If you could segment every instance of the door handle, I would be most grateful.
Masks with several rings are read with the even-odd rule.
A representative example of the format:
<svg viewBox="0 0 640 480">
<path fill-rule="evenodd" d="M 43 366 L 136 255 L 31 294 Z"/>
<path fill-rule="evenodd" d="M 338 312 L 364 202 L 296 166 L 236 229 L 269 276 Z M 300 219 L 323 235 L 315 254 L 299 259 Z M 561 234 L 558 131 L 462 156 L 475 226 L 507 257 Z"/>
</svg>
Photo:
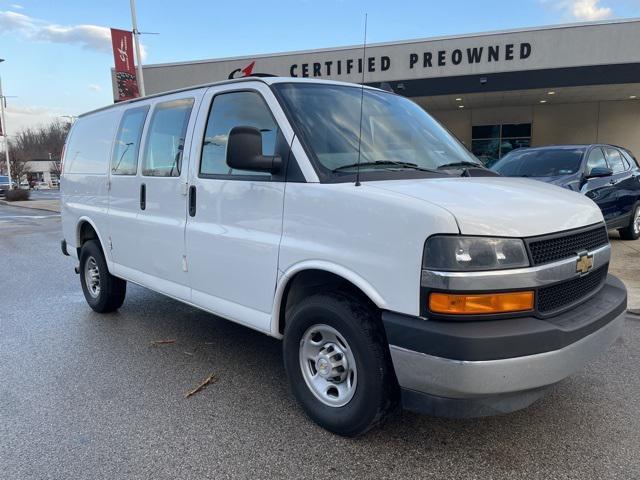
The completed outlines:
<svg viewBox="0 0 640 480">
<path fill-rule="evenodd" d="M 618 183 L 618 180 L 611 179 L 609 183 L 611 184 L 609 185 L 614 185 Z"/>
<path fill-rule="evenodd" d="M 146 186 L 144 183 L 140 185 L 140 209 L 145 211 L 146 207 Z"/>
<path fill-rule="evenodd" d="M 188 209 L 190 217 L 194 217 L 196 213 L 196 187 L 197 186 L 193 185 L 189 187 Z"/>
</svg>

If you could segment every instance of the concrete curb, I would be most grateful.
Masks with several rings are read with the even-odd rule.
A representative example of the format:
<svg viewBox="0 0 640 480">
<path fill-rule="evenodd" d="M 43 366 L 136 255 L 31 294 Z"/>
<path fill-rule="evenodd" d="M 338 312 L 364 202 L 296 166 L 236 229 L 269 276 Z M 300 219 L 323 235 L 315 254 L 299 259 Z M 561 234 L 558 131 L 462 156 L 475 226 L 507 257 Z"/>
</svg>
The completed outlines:
<svg viewBox="0 0 640 480">
<path fill-rule="evenodd" d="M 11 202 L 4 200 L 0 200 L 0 204 L 19 208 L 25 208 L 29 209 L 49 212 L 60 213 L 59 208 L 46 208 L 41 205 L 39 206 L 24 205 L 23 202 L 18 202 L 22 204 L 16 204 L 16 202 Z"/>
</svg>

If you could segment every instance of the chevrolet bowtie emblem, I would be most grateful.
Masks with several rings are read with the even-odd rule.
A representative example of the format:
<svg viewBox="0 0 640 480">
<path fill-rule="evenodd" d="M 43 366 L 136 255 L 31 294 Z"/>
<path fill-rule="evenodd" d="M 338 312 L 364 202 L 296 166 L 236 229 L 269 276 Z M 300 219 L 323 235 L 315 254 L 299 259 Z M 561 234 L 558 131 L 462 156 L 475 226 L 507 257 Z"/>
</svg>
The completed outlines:
<svg viewBox="0 0 640 480">
<path fill-rule="evenodd" d="M 583 275 L 589 272 L 593 266 L 593 255 L 589 255 L 589 254 L 585 252 L 579 254 L 579 257 L 576 263 L 576 272 Z"/>
</svg>

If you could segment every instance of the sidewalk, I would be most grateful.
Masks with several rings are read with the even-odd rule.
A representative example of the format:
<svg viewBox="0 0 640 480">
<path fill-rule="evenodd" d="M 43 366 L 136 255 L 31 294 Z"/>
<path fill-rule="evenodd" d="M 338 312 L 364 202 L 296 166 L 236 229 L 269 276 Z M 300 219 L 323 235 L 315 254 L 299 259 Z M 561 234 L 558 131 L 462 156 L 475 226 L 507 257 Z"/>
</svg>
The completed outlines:
<svg viewBox="0 0 640 480">
<path fill-rule="evenodd" d="M 57 199 L 53 199 L 51 200 L 37 200 L 17 201 L 9 202 L 5 200 L 0 200 L 0 204 L 16 207 L 21 207 L 42 210 L 60 213 L 60 201 Z"/>
</svg>

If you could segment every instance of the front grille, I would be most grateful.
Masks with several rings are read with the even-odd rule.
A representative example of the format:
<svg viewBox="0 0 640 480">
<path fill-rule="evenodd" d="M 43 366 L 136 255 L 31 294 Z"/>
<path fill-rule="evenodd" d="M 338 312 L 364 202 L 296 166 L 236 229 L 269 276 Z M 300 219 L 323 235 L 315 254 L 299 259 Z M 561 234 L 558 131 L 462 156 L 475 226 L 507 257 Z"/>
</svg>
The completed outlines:
<svg viewBox="0 0 640 480">
<path fill-rule="evenodd" d="M 564 235 L 559 235 L 549 236 L 537 239 L 532 239 L 527 241 L 532 260 L 534 265 L 544 264 L 571 257 L 583 251 L 589 251 L 608 244 L 608 234 L 605 226 L 599 226 L 594 228 Z"/>
<path fill-rule="evenodd" d="M 608 265 L 604 265 L 588 274 L 571 280 L 539 289 L 537 295 L 537 308 L 540 313 L 547 313 L 554 312 L 581 300 L 588 296 L 600 287 L 606 278 Z"/>
</svg>

